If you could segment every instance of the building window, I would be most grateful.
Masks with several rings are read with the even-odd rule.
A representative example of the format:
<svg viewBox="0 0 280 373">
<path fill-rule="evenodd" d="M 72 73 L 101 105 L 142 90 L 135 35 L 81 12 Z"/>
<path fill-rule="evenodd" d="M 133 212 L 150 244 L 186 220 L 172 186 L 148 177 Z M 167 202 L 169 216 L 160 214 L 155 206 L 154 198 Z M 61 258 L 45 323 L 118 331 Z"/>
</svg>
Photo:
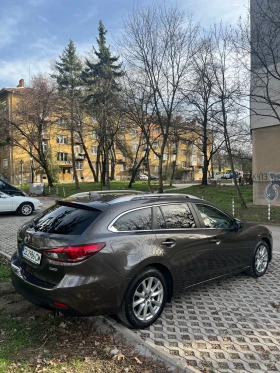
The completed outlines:
<svg viewBox="0 0 280 373">
<path fill-rule="evenodd" d="M 77 145 L 76 148 L 76 154 L 84 153 L 83 152 L 83 147 L 81 145 Z"/>
<path fill-rule="evenodd" d="M 185 150 L 181 150 L 181 154 L 182 156 L 186 156 L 187 155 L 187 151 Z"/>
<path fill-rule="evenodd" d="M 68 161 L 68 153 L 60 152 L 58 152 L 57 155 L 57 160 L 60 161 Z"/>
<path fill-rule="evenodd" d="M 92 131 L 90 136 L 92 140 L 93 139 L 97 139 L 97 135 L 95 131 Z"/>
<path fill-rule="evenodd" d="M 153 132 L 155 133 L 153 134 L 158 134 L 159 132 L 159 128 L 157 127 L 155 127 Z"/>
<path fill-rule="evenodd" d="M 163 156 L 163 161 L 167 161 L 168 159 L 168 154 L 164 153 Z"/>
<path fill-rule="evenodd" d="M 124 164 L 120 164 L 120 171 L 125 171 L 126 169 L 126 165 Z"/>
<path fill-rule="evenodd" d="M 47 141 L 42 141 L 42 147 L 44 154 L 46 152 L 48 148 L 48 144 Z"/>
<path fill-rule="evenodd" d="M 153 158 L 154 160 L 158 160 L 158 157 L 156 153 L 154 153 Z"/>
<path fill-rule="evenodd" d="M 81 161 L 76 161 L 76 170 L 83 170 L 83 162 Z"/>
<path fill-rule="evenodd" d="M 181 167 L 184 168 L 186 168 L 187 167 L 186 162 L 187 161 L 182 161 L 181 163 Z"/>
<path fill-rule="evenodd" d="M 130 133 L 131 137 L 135 137 L 138 136 L 138 132 L 136 128 L 132 128 L 134 129 L 131 129 Z"/>
<path fill-rule="evenodd" d="M 92 146 L 91 149 L 91 154 L 93 155 L 97 155 L 98 147 L 96 146 Z"/>
<path fill-rule="evenodd" d="M 65 118 L 57 118 L 56 124 L 59 126 L 66 126 L 67 122 L 66 122 Z"/>
<path fill-rule="evenodd" d="M 153 143 L 153 147 L 156 148 L 159 146 L 159 141 L 157 140 L 156 139 Z"/>
<path fill-rule="evenodd" d="M 132 149 L 133 151 L 137 151 L 138 147 L 138 143 L 134 142 L 132 144 Z"/>
<path fill-rule="evenodd" d="M 0 113 L 4 113 L 7 109 L 7 105 L 6 101 L 4 101 L 0 103 Z"/>
<path fill-rule="evenodd" d="M 159 166 L 154 166 L 153 168 L 155 173 L 156 172 L 157 174 L 159 167 Z"/>
<path fill-rule="evenodd" d="M 63 135 L 57 135 L 56 138 L 56 142 L 59 144 L 67 144 L 67 136 Z"/>
<path fill-rule="evenodd" d="M 3 159 L 3 169 L 7 169 L 8 167 L 8 159 Z"/>
</svg>

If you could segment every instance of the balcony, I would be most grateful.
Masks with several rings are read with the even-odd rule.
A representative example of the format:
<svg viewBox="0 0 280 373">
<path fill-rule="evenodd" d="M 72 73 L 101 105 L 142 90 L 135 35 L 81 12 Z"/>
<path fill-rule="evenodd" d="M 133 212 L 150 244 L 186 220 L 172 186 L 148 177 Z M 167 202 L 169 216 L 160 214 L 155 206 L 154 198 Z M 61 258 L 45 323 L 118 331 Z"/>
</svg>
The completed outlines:
<svg viewBox="0 0 280 373">
<path fill-rule="evenodd" d="M 85 154 L 83 153 L 79 153 L 75 154 L 75 160 L 77 161 L 81 161 L 85 159 Z"/>
</svg>

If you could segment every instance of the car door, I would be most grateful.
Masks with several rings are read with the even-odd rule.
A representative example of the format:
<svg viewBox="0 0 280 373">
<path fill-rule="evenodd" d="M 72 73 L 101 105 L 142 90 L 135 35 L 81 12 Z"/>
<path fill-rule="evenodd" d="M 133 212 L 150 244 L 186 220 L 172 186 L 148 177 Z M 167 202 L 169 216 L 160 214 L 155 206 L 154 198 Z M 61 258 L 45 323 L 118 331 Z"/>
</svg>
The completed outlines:
<svg viewBox="0 0 280 373">
<path fill-rule="evenodd" d="M 154 231 L 157 238 L 159 248 L 164 251 L 165 255 L 173 270 L 173 274 L 178 287 L 186 287 L 204 281 L 208 279 L 209 251 L 209 241 L 205 229 L 201 229 L 199 222 L 195 218 L 190 206 L 186 203 L 177 204 L 164 204 L 154 207 L 155 211 L 156 220 L 155 224 L 156 226 Z"/>
<path fill-rule="evenodd" d="M 199 216 L 201 223 L 204 227 L 205 234 L 209 236 L 210 246 L 209 271 L 210 278 L 217 277 L 232 272 L 240 270 L 250 263 L 252 252 L 250 248 L 250 242 L 246 235 L 245 231 L 241 229 L 238 230 L 234 229 L 233 220 L 232 218 L 221 211 L 209 205 L 201 203 L 195 203 L 195 207 Z"/>
<path fill-rule="evenodd" d="M 11 211 L 13 211 L 13 198 L 9 196 L 4 193 L 0 192 L 0 212 Z"/>
</svg>

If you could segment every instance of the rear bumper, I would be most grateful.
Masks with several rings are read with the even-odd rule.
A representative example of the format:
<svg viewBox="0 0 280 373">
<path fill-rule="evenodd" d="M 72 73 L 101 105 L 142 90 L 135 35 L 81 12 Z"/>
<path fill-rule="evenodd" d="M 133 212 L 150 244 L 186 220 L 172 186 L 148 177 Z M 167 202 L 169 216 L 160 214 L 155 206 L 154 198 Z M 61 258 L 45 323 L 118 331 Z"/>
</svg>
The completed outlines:
<svg viewBox="0 0 280 373">
<path fill-rule="evenodd" d="M 110 278 L 104 281 L 104 277 L 92 276 L 88 278 L 80 278 L 72 276 L 65 276 L 60 283 L 53 287 L 47 286 L 45 288 L 43 284 L 33 283 L 29 276 L 28 278 L 24 275 L 17 252 L 11 258 L 11 275 L 14 289 L 26 299 L 34 304 L 44 308 L 58 310 L 67 315 L 78 316 L 103 315 L 115 314 L 119 310 L 123 295 L 127 285 L 127 280 L 122 277 L 110 267 L 106 269 L 107 264 L 102 261 L 106 275 L 110 273 Z M 55 301 L 67 305 L 67 309 L 54 306 Z"/>
</svg>

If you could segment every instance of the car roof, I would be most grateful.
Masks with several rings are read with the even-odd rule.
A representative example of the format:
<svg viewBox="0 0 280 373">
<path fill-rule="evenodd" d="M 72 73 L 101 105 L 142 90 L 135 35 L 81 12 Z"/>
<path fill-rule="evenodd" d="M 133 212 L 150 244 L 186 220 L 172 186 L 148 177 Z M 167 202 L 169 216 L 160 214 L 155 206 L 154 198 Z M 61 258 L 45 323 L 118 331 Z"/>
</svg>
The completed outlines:
<svg viewBox="0 0 280 373">
<path fill-rule="evenodd" d="M 78 207 L 79 205 L 83 208 L 97 209 L 101 211 L 106 210 L 109 206 L 117 208 L 124 208 L 124 210 L 131 208 L 143 206 L 149 204 L 165 203 L 180 202 L 187 202 L 185 201 L 193 202 L 204 201 L 193 195 L 177 193 L 163 193 L 159 194 L 157 193 L 145 194 L 141 192 L 137 193 L 130 191 L 118 191 L 119 193 L 115 193 L 116 191 L 100 191 L 92 194 L 85 192 L 87 194 L 80 193 L 58 201 L 56 202 L 62 205 L 66 205 L 74 207 Z M 119 197 L 117 196 L 123 192 L 123 196 Z"/>
</svg>

